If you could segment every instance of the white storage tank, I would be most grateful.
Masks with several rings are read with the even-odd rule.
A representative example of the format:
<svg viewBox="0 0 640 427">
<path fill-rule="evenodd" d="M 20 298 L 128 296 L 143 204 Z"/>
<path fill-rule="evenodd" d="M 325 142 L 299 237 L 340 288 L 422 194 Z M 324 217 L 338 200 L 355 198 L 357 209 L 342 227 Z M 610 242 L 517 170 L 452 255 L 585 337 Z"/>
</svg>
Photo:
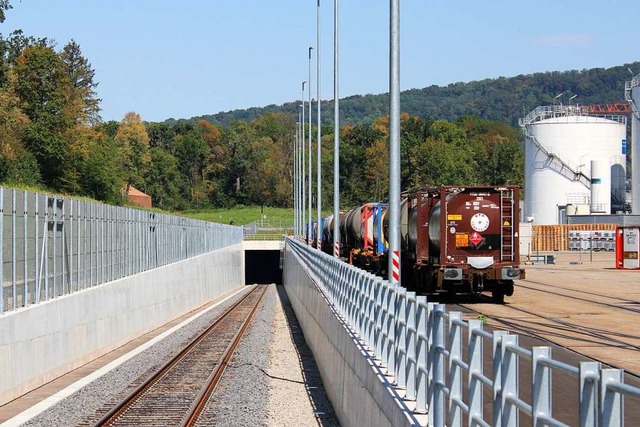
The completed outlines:
<svg viewBox="0 0 640 427">
<path fill-rule="evenodd" d="M 591 180 L 590 178 L 591 188 L 590 213 L 593 214 L 607 214 L 611 213 L 611 170 L 608 161 L 602 160 L 591 160 Z"/>
<path fill-rule="evenodd" d="M 607 212 L 598 213 L 611 213 L 612 198 L 616 204 L 623 204 L 625 193 L 625 175 L 626 155 L 623 148 L 623 142 L 626 136 L 626 117 L 621 115 L 595 116 L 589 115 L 586 106 L 540 106 L 519 121 L 525 135 L 524 208 L 524 216 L 533 218 L 533 223 L 539 225 L 561 223 L 566 214 L 568 205 L 587 204 L 593 207 L 591 185 L 591 160 L 596 160 L 602 163 L 609 173 L 602 173 L 601 184 L 597 194 L 599 198 L 605 198 Z M 608 199 L 602 196 L 603 192 L 611 194 Z M 598 210 L 603 202 L 598 199 Z M 611 184 L 603 184 L 607 180 Z"/>
</svg>

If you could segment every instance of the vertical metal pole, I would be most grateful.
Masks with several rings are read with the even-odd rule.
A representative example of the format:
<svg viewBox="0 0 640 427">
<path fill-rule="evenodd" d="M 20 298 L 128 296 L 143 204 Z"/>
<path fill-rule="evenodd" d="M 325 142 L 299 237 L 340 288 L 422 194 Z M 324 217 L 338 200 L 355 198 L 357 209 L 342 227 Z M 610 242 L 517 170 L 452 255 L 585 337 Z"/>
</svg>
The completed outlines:
<svg viewBox="0 0 640 427">
<path fill-rule="evenodd" d="M 302 84 L 302 176 L 301 174 L 302 182 L 301 194 L 302 198 L 302 209 L 301 224 L 302 230 L 301 234 L 304 239 L 305 233 L 305 226 L 307 205 L 306 188 L 306 157 L 305 134 L 306 127 L 305 116 L 305 109 L 304 86 L 307 81 L 303 81 Z M 310 50 L 309 53 L 310 56 Z"/>
<path fill-rule="evenodd" d="M 73 250 L 74 228 L 73 230 L 74 225 L 73 218 L 74 214 L 73 203 L 73 199 L 69 199 L 70 206 L 69 221 L 70 234 L 69 245 L 69 286 L 70 292 L 73 291 L 73 280 L 74 276 L 73 271 Z M 77 289 L 77 282 L 76 287 Z"/>
<path fill-rule="evenodd" d="M 3 232 L 4 226 L 3 222 L 4 212 L 4 187 L 0 186 L 0 315 L 4 313 L 4 277 L 3 273 L 4 269 L 3 249 L 1 249 L 4 245 L 4 237 Z"/>
<path fill-rule="evenodd" d="M 11 226 L 12 234 L 12 295 L 12 310 L 16 310 L 17 297 L 16 292 L 17 288 L 16 277 L 17 264 L 16 253 L 16 190 L 12 188 L 12 228 Z"/>
<path fill-rule="evenodd" d="M 427 341 L 428 340 L 427 329 L 428 314 L 427 309 L 427 300 L 426 296 L 417 296 L 417 303 L 416 318 L 417 322 L 416 329 L 416 407 L 416 413 L 426 413 L 427 407 L 427 371 L 429 367 Z"/>
<path fill-rule="evenodd" d="M 551 368 L 543 365 L 540 361 L 551 359 L 551 347 L 532 347 L 532 376 L 533 382 L 532 411 L 533 425 L 544 425 L 544 418 L 552 418 L 552 383 Z"/>
<path fill-rule="evenodd" d="M 493 359 L 492 366 L 492 378 L 493 388 L 492 392 L 493 396 L 493 425 L 497 426 L 501 424 L 503 414 L 502 395 L 503 391 L 502 386 L 502 362 L 504 349 L 503 348 L 503 337 L 507 335 L 507 331 L 493 331 L 492 336 L 492 355 Z"/>
<path fill-rule="evenodd" d="M 302 113 L 299 108 L 298 113 L 298 148 L 296 153 L 297 165 L 297 169 L 296 169 L 298 180 L 297 189 L 296 187 L 297 194 L 298 208 L 296 213 L 297 225 L 295 236 L 300 236 L 301 224 L 302 201 L 301 194 L 302 183 L 301 164 L 302 140 L 304 136 L 302 130 Z"/>
<path fill-rule="evenodd" d="M 389 255 L 388 260 L 389 282 L 399 284 L 401 280 L 400 271 L 401 260 L 400 255 L 400 136 L 400 74 L 399 69 L 400 65 L 399 42 L 399 0 L 390 0 L 390 110 L 389 133 L 390 138 L 389 193 Z"/>
<path fill-rule="evenodd" d="M 608 386 L 611 383 L 624 384 L 624 371 L 620 369 L 601 369 L 600 374 L 600 406 L 601 426 L 604 427 L 624 426 L 624 395 L 616 390 L 610 390 Z"/>
<path fill-rule="evenodd" d="M 340 130 L 339 111 L 339 18 L 339 0 L 334 0 L 334 187 L 333 202 L 334 206 L 333 213 L 333 240 L 334 256 L 339 258 L 340 254 L 340 192 L 339 169 Z"/>
<path fill-rule="evenodd" d="M 318 249 L 321 249 L 322 232 L 321 207 L 322 204 L 321 199 L 321 61 L 320 38 L 320 27 L 321 23 L 320 16 L 320 0 L 317 0 L 317 47 L 316 56 L 317 74 L 316 78 L 317 86 L 317 163 L 317 231 L 316 240 Z"/>
<path fill-rule="evenodd" d="M 22 306 L 24 307 L 28 305 L 28 261 L 28 218 L 28 204 L 27 191 L 23 191 L 23 256 L 24 277 L 23 288 L 23 299 Z"/>
<path fill-rule="evenodd" d="M 453 427 L 462 427 L 462 413 L 461 408 L 454 401 L 463 399 L 463 376 L 459 363 L 463 361 L 462 330 L 458 323 L 462 321 L 462 316 L 461 312 L 451 312 L 449 315 L 449 363 L 448 367 L 449 377 L 449 387 L 450 391 L 448 395 L 449 425 Z"/>
<path fill-rule="evenodd" d="M 84 231 L 83 236 L 83 265 L 82 269 L 83 279 L 83 288 L 86 288 L 89 283 L 90 285 L 90 276 L 91 272 L 89 269 L 89 280 L 87 280 L 87 258 L 88 254 L 87 247 L 88 243 L 90 243 L 90 237 L 87 232 L 88 231 L 87 226 L 87 202 L 82 200 L 83 212 L 83 227 Z"/>
<path fill-rule="evenodd" d="M 297 183 L 298 185 L 297 155 L 299 132 L 299 119 L 296 124 L 294 139 L 294 145 L 292 154 L 293 170 L 293 210 L 294 216 L 293 231 L 293 235 L 297 235 L 297 220 L 298 208 L 297 204 L 298 200 L 298 192 Z"/>
<path fill-rule="evenodd" d="M 479 380 L 479 376 L 483 374 L 483 341 L 482 336 L 478 334 L 483 328 L 481 320 L 470 320 L 467 321 L 469 326 L 468 339 L 468 357 L 469 373 L 468 377 L 469 421 L 469 425 L 473 425 L 474 420 L 478 420 L 483 419 L 483 383 Z"/>
<path fill-rule="evenodd" d="M 312 111 L 311 88 L 311 52 L 313 48 L 310 46 L 308 50 L 308 73 L 309 91 L 308 98 L 309 114 L 308 121 L 309 119 L 308 140 L 308 209 L 308 221 L 307 240 L 307 244 L 311 246 L 311 240 L 313 228 L 312 223 L 312 131 L 311 127 L 312 121 Z"/>
<path fill-rule="evenodd" d="M 40 269 L 38 253 L 39 243 L 39 231 L 38 227 L 39 213 L 38 193 L 34 193 L 34 260 L 34 302 L 39 302 L 40 295 L 39 294 L 39 271 Z M 1 220 L 0 218 L 0 238 L 1 236 Z M 0 209 L 1 207 L 1 196 L 0 198 Z M 0 281 L 2 275 L 0 270 Z M 0 217 L 1 215 L 1 209 L 0 211 Z"/>
<path fill-rule="evenodd" d="M 47 239 L 49 234 L 48 230 L 49 212 L 49 199 L 48 195 L 45 195 L 44 200 L 44 205 L 45 213 L 44 211 L 43 232 L 43 252 L 42 261 L 44 264 L 45 290 L 45 300 L 49 300 L 49 260 L 48 243 Z"/>
<path fill-rule="evenodd" d="M 53 237 L 53 252 L 52 256 L 53 260 L 53 293 L 52 298 L 58 297 L 57 284 L 57 230 L 58 218 L 57 205 L 58 199 L 56 195 L 53 199 L 52 209 L 53 211 L 53 225 L 52 229 Z"/>
<path fill-rule="evenodd" d="M 506 397 L 514 398 L 518 398 L 518 354 L 507 347 L 518 345 L 518 335 L 505 335 L 502 339 L 501 388 L 502 412 L 501 422 L 503 427 L 514 427 L 518 425 L 519 409 Z"/>
<path fill-rule="evenodd" d="M 580 416 L 579 427 L 594 427 L 598 425 L 599 415 L 599 388 L 598 384 L 600 367 L 600 362 L 580 362 L 580 394 L 579 399 L 580 405 L 579 412 Z"/>
<path fill-rule="evenodd" d="M 433 382 L 431 386 L 433 390 L 429 407 L 429 425 L 440 426 L 444 426 L 446 417 L 445 408 L 445 394 L 443 388 L 446 384 L 444 359 L 445 341 L 445 326 L 443 317 L 439 314 L 444 310 L 444 305 L 440 304 L 436 304 L 431 314 L 433 321 L 433 342 L 430 348 L 430 356 L 433 361 Z"/>
<path fill-rule="evenodd" d="M 65 291 L 66 267 L 66 262 L 65 264 L 66 256 L 66 250 L 65 245 L 66 241 L 65 220 L 65 209 L 64 198 L 58 201 L 61 205 L 61 232 L 62 230 L 61 239 L 61 289 L 61 295 L 64 295 Z"/>
</svg>

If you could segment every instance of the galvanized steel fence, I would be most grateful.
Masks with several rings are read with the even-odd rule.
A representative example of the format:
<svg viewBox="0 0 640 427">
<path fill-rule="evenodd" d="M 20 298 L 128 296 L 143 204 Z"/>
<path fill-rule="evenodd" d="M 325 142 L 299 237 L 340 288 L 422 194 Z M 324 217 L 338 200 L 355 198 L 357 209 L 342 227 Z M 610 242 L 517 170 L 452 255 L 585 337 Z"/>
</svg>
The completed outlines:
<svg viewBox="0 0 640 427">
<path fill-rule="evenodd" d="M 242 228 L 173 216 L 130 208 L 111 206 L 94 202 L 0 187 L 0 241 L 2 245 L 0 256 L 0 314 L 36 303 L 195 256 L 242 242 Z"/>
<path fill-rule="evenodd" d="M 387 373 L 395 378 L 398 393 L 416 414 L 428 414 L 428 426 L 518 426 L 520 414 L 526 415 L 534 426 L 568 426 L 553 416 L 552 374 L 560 372 L 575 378 L 577 383 L 575 400 L 578 406 L 580 427 L 624 426 L 624 396 L 640 400 L 640 388 L 624 384 L 623 370 L 603 368 L 599 362 L 584 362 L 574 366 L 554 360 L 549 347 L 524 348 L 518 345 L 518 336 L 504 331 L 485 331 L 481 319 L 463 320 L 461 312 L 448 312 L 443 304 L 431 303 L 426 298 L 338 260 L 293 239 L 287 239 L 287 243 L 356 336 L 362 340 L 372 357 Z M 526 385 L 520 372 L 524 360 L 529 362 L 531 382 Z M 490 370 L 484 369 L 483 356 L 486 347 L 492 352 Z M 526 402 L 520 394 L 524 388 L 532 398 Z"/>
</svg>

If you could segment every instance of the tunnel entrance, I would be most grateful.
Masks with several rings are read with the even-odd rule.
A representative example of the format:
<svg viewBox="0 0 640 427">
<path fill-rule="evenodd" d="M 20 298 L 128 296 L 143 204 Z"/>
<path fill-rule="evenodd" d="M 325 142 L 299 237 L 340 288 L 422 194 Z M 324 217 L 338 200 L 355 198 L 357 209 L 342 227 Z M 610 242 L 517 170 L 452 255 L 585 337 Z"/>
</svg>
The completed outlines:
<svg viewBox="0 0 640 427">
<path fill-rule="evenodd" d="M 247 285 L 256 283 L 265 284 L 271 283 L 282 284 L 282 271 L 280 267 L 281 250 L 245 250 L 245 282 Z"/>
</svg>

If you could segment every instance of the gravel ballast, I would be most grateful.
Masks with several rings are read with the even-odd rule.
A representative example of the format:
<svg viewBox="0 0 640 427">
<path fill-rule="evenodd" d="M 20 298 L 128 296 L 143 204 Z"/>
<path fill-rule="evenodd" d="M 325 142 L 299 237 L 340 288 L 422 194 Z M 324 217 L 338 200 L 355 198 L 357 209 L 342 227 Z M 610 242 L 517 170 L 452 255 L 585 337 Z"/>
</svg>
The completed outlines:
<svg viewBox="0 0 640 427">
<path fill-rule="evenodd" d="M 307 346 L 283 287 L 271 284 L 268 288 L 262 302 L 234 355 L 199 425 L 232 426 L 339 426 L 332 407 L 326 395 L 312 354 Z M 91 425 L 99 419 L 98 411 L 120 400 L 188 342 L 190 338 L 202 330 L 227 307 L 239 299 L 241 295 L 236 295 L 188 324 L 138 355 L 127 361 L 24 424 L 28 426 L 56 426 Z"/>
</svg>

